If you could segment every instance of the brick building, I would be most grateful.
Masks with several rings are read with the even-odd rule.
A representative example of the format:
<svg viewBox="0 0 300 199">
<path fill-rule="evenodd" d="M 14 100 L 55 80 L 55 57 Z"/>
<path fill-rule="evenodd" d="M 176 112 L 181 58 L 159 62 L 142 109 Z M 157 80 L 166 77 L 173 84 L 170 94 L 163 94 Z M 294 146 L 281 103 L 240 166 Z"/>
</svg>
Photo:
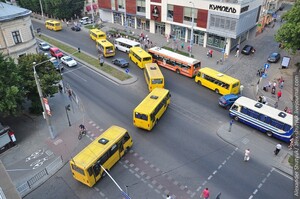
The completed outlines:
<svg viewBox="0 0 300 199">
<path fill-rule="evenodd" d="M 237 45 L 248 38 L 250 31 L 256 31 L 256 27 L 261 11 L 262 0 L 192 0 L 188 1 L 176 0 L 98 0 L 99 11 L 101 19 L 112 23 L 116 23 L 136 29 L 143 29 L 152 33 L 160 34 L 188 42 L 190 41 L 191 30 L 193 25 L 193 43 L 199 45 L 206 47 L 210 47 L 223 50 L 227 53 Z M 194 17 L 194 25 L 191 24 Z"/>
</svg>

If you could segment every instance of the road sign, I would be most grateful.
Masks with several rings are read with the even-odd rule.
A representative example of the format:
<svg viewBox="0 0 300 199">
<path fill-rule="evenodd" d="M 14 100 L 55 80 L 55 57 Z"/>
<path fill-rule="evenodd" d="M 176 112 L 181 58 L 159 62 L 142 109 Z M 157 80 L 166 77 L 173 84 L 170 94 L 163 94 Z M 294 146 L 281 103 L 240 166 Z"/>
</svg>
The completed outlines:
<svg viewBox="0 0 300 199">
<path fill-rule="evenodd" d="M 129 71 L 129 70 L 128 67 L 125 71 L 128 75 Z"/>
<path fill-rule="evenodd" d="M 264 72 L 262 75 L 262 78 L 266 78 L 267 76 L 266 72 L 265 74 Z"/>
<path fill-rule="evenodd" d="M 264 68 L 267 69 L 271 68 L 270 67 L 270 64 L 266 64 L 268 63 L 264 64 Z"/>
</svg>

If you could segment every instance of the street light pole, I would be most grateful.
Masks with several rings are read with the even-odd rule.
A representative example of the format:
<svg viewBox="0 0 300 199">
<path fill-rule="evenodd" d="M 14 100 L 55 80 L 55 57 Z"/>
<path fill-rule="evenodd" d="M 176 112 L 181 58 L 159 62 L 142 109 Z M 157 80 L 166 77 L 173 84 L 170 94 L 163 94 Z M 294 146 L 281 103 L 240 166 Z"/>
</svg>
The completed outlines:
<svg viewBox="0 0 300 199">
<path fill-rule="evenodd" d="M 193 40 L 193 36 L 194 22 L 194 9 L 195 7 L 193 2 L 192 1 L 188 2 L 191 3 L 193 5 L 192 12 L 192 21 L 191 32 L 190 45 L 190 49 L 189 56 L 191 57 L 192 56 L 192 52 Z"/>
<path fill-rule="evenodd" d="M 33 62 L 34 66 L 33 64 L 34 76 L 37 87 L 39 95 L 43 109 L 44 112 L 44 116 L 46 120 L 48 128 L 51 138 L 52 139 L 56 138 L 55 137 L 53 132 L 53 128 L 52 127 L 50 118 L 48 114 L 47 113 L 45 105 L 43 99 L 42 89 L 41 88 L 38 77 L 35 67 L 41 64 L 42 63 L 38 64 L 35 64 L 37 63 Z"/>
<path fill-rule="evenodd" d="M 124 15 L 125 30 L 125 31 L 127 35 L 127 20 L 126 7 L 126 0 L 124 0 L 124 13 L 125 17 Z"/>
<path fill-rule="evenodd" d="M 39 0 L 40 8 L 41 10 L 42 20 L 44 20 L 43 9 L 42 3 L 41 0 Z"/>
</svg>

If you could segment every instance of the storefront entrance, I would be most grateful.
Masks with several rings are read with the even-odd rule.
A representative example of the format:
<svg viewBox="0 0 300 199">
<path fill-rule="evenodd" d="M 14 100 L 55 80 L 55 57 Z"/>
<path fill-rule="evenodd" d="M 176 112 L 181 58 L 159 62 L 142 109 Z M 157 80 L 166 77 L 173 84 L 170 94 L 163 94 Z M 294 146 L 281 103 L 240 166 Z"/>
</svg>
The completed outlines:
<svg viewBox="0 0 300 199">
<path fill-rule="evenodd" d="M 162 34 L 160 35 L 165 35 L 165 25 L 166 24 L 162 23 L 155 22 L 155 33 Z"/>
</svg>

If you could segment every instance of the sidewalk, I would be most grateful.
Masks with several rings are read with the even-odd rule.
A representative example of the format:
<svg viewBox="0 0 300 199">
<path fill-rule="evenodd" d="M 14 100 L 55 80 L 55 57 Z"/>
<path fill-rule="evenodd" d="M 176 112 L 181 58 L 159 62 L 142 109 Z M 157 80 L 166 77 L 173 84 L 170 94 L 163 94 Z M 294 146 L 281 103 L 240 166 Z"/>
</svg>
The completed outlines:
<svg viewBox="0 0 300 199">
<path fill-rule="evenodd" d="M 251 153 L 250 154 L 250 161 L 249 163 L 253 160 L 266 163 L 282 172 L 283 172 L 291 176 L 293 175 L 293 169 L 288 162 L 288 158 L 292 155 L 292 151 L 289 151 L 286 145 L 283 145 L 281 150 L 279 154 L 275 156 L 273 151 L 274 151 L 277 143 L 279 143 L 277 139 L 267 138 L 270 139 L 267 143 L 263 137 L 266 137 L 266 135 L 241 123 L 235 121 L 232 126 L 230 133 L 229 130 L 229 124 L 222 124 L 217 131 L 217 135 L 222 139 L 232 145 L 238 148 L 242 155 L 240 159 L 243 161 L 244 153 L 245 149 L 250 149 Z"/>
</svg>

